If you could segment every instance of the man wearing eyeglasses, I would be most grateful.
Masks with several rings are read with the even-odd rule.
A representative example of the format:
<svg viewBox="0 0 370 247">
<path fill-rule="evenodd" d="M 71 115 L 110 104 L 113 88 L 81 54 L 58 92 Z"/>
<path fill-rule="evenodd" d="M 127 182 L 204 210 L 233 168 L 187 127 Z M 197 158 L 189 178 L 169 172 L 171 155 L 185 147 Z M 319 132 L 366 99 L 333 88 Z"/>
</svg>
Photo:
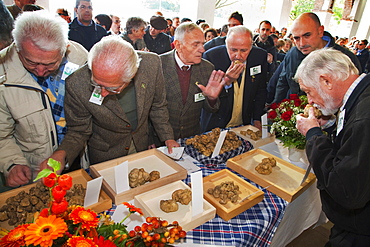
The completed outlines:
<svg viewBox="0 0 370 247">
<path fill-rule="evenodd" d="M 86 48 L 89 51 L 93 45 L 101 40 L 101 38 L 108 35 L 107 31 L 101 26 L 96 24 L 92 19 L 92 14 L 93 8 L 90 0 L 76 0 L 76 5 L 74 9 L 77 15 L 77 16 L 70 24 L 69 28 L 70 28 L 68 36 L 70 40 L 76 41 Z"/>
<path fill-rule="evenodd" d="M 368 63 L 370 54 L 368 49 L 366 48 L 368 44 L 368 42 L 365 38 L 364 40 L 361 40 L 358 46 L 359 47 L 357 51 L 356 52 L 356 56 L 358 59 L 361 65 L 363 72 L 368 73 Z"/>
<path fill-rule="evenodd" d="M 5 176 L 6 185 L 12 187 L 26 184 L 32 181 L 32 173 L 37 174 L 41 162 L 51 155 L 63 138 L 66 131 L 66 125 L 63 106 L 65 89 L 64 80 L 72 71 L 85 63 L 87 59 L 87 51 L 79 44 L 68 40 L 68 24 L 62 19 L 41 10 L 36 12 L 25 12 L 18 17 L 15 22 L 15 27 L 13 31 L 14 43 L 0 52 L 0 173 Z"/>
<path fill-rule="evenodd" d="M 110 35 L 94 45 L 89 54 L 88 64 L 67 77 L 65 107 L 68 131 L 62 143 L 57 150 L 51 157 L 62 162 L 74 160 L 87 143 L 90 164 L 98 163 L 148 149 L 149 145 L 149 130 L 148 123 L 150 119 L 161 141 L 164 141 L 170 152 L 173 147 L 180 146 L 177 142 L 173 140 L 173 132 L 169 120 L 164 82 L 160 59 L 156 54 L 137 51 L 127 42 L 117 35 Z"/>
</svg>

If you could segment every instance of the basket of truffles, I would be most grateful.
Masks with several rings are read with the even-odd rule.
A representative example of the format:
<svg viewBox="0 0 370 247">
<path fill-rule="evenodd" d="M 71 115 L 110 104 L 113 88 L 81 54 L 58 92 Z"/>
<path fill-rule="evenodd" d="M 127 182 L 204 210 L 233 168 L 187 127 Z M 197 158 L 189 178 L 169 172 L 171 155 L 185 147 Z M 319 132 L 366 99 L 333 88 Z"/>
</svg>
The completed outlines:
<svg viewBox="0 0 370 247">
<path fill-rule="evenodd" d="M 237 136 L 234 132 L 228 131 L 218 156 L 211 158 L 221 132 L 221 128 L 216 128 L 211 131 L 201 135 L 197 135 L 191 138 L 181 140 L 181 145 L 185 147 L 185 152 L 198 161 L 204 165 L 209 166 L 216 166 L 225 163 L 228 159 L 248 151 L 252 149 L 252 145 L 247 141 Z"/>
</svg>

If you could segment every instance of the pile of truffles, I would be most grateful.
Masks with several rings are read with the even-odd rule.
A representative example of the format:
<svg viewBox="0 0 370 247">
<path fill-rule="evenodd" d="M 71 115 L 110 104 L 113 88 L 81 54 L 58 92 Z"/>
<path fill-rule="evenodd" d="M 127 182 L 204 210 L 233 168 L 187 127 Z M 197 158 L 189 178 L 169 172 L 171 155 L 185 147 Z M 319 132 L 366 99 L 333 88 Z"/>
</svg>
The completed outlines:
<svg viewBox="0 0 370 247">
<path fill-rule="evenodd" d="M 22 191 L 16 195 L 8 198 L 5 205 L 0 208 L 0 221 L 2 222 L 8 220 L 8 224 L 11 226 L 17 226 L 28 222 L 32 222 L 33 218 L 35 212 L 38 212 L 45 208 L 47 208 L 50 200 L 48 187 L 44 186 L 42 182 L 38 182 L 35 186 L 30 189 L 29 192 Z M 83 206 L 84 200 L 85 190 L 81 184 L 76 184 L 67 192 L 66 196 L 65 196 L 70 205 L 79 205 Z"/>
<path fill-rule="evenodd" d="M 233 203 L 237 203 L 237 202 L 239 198 L 239 194 L 241 194 L 241 192 L 238 185 L 235 185 L 233 181 L 225 181 L 218 185 L 213 188 L 209 188 L 206 193 L 213 195 L 214 198 L 220 198 L 219 203 L 223 205 L 227 204 L 229 200 Z"/>
<path fill-rule="evenodd" d="M 241 132 L 240 130 L 240 134 L 245 136 L 249 135 L 252 140 L 256 141 L 262 138 L 262 132 L 260 130 L 254 131 L 250 129 L 245 130 L 247 131 L 242 130 Z"/>
<path fill-rule="evenodd" d="M 268 158 L 263 158 L 261 163 L 258 164 L 255 168 L 255 170 L 259 173 L 263 175 L 268 175 L 272 173 L 272 167 L 275 167 L 276 165 L 276 160 L 272 157 Z"/>
<path fill-rule="evenodd" d="M 177 202 L 178 202 L 184 205 L 188 205 L 192 199 L 192 194 L 191 190 L 187 189 L 178 189 L 172 193 L 172 199 L 166 200 L 161 200 L 160 203 L 160 209 L 165 212 L 167 213 L 172 212 L 174 212 L 178 210 L 178 206 Z"/>
<path fill-rule="evenodd" d="M 153 171 L 149 173 L 144 170 L 144 168 L 139 168 L 141 169 L 135 168 L 132 170 L 131 170 L 128 176 L 129 180 L 129 186 L 132 188 L 134 188 L 144 184 L 147 182 L 151 182 L 156 180 L 160 178 L 160 172 L 158 171 Z"/>
<path fill-rule="evenodd" d="M 213 152 L 219 137 L 221 131 L 220 128 L 215 128 L 210 132 L 206 134 L 201 135 L 197 135 L 192 138 L 187 139 L 186 141 L 186 145 L 192 145 L 201 153 L 206 156 L 210 156 Z M 220 155 L 224 153 L 235 149 L 242 145 L 242 143 L 238 138 L 234 132 L 229 131 L 226 135 L 224 142 L 220 151 Z"/>
</svg>

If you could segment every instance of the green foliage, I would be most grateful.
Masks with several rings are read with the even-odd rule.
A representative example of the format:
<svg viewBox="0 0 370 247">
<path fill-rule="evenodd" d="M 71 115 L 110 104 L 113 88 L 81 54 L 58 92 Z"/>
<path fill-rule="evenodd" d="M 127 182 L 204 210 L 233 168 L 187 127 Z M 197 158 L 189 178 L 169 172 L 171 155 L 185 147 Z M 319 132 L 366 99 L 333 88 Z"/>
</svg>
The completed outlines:
<svg viewBox="0 0 370 247">
<path fill-rule="evenodd" d="M 40 179 L 48 176 L 52 173 L 53 173 L 54 170 L 54 174 L 55 173 L 59 170 L 61 166 L 60 162 L 57 161 L 51 158 L 48 161 L 48 166 L 49 166 L 54 169 L 53 170 L 52 172 L 50 169 L 44 169 L 38 173 L 37 177 L 34 180 L 34 182 Z"/>
<path fill-rule="evenodd" d="M 314 7 L 315 0 L 297 0 L 290 13 L 290 17 L 293 21 L 294 20 L 301 14 L 307 12 L 312 12 L 312 11 Z"/>
</svg>

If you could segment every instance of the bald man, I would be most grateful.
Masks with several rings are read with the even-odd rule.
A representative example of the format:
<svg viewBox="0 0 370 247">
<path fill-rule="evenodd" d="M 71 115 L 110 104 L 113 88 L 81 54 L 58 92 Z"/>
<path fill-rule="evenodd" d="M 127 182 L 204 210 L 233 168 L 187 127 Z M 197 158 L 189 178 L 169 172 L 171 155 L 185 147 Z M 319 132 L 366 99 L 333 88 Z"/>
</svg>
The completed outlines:
<svg viewBox="0 0 370 247">
<path fill-rule="evenodd" d="M 294 81 L 293 77 L 298 67 L 304 58 L 313 51 L 327 47 L 331 47 L 342 52 L 350 58 L 361 73 L 362 71 L 361 66 L 356 56 L 348 50 L 336 44 L 332 36 L 328 32 L 324 31 L 324 27 L 316 14 L 308 12 L 300 15 L 294 22 L 291 30 L 294 40 L 296 46 L 291 48 L 290 52 L 285 57 L 283 64 L 282 72 L 281 72 L 277 83 L 275 95 L 273 102 L 279 103 L 282 99 L 288 98 L 289 94 L 304 94 L 304 92 L 300 90 L 298 83 Z"/>
</svg>

